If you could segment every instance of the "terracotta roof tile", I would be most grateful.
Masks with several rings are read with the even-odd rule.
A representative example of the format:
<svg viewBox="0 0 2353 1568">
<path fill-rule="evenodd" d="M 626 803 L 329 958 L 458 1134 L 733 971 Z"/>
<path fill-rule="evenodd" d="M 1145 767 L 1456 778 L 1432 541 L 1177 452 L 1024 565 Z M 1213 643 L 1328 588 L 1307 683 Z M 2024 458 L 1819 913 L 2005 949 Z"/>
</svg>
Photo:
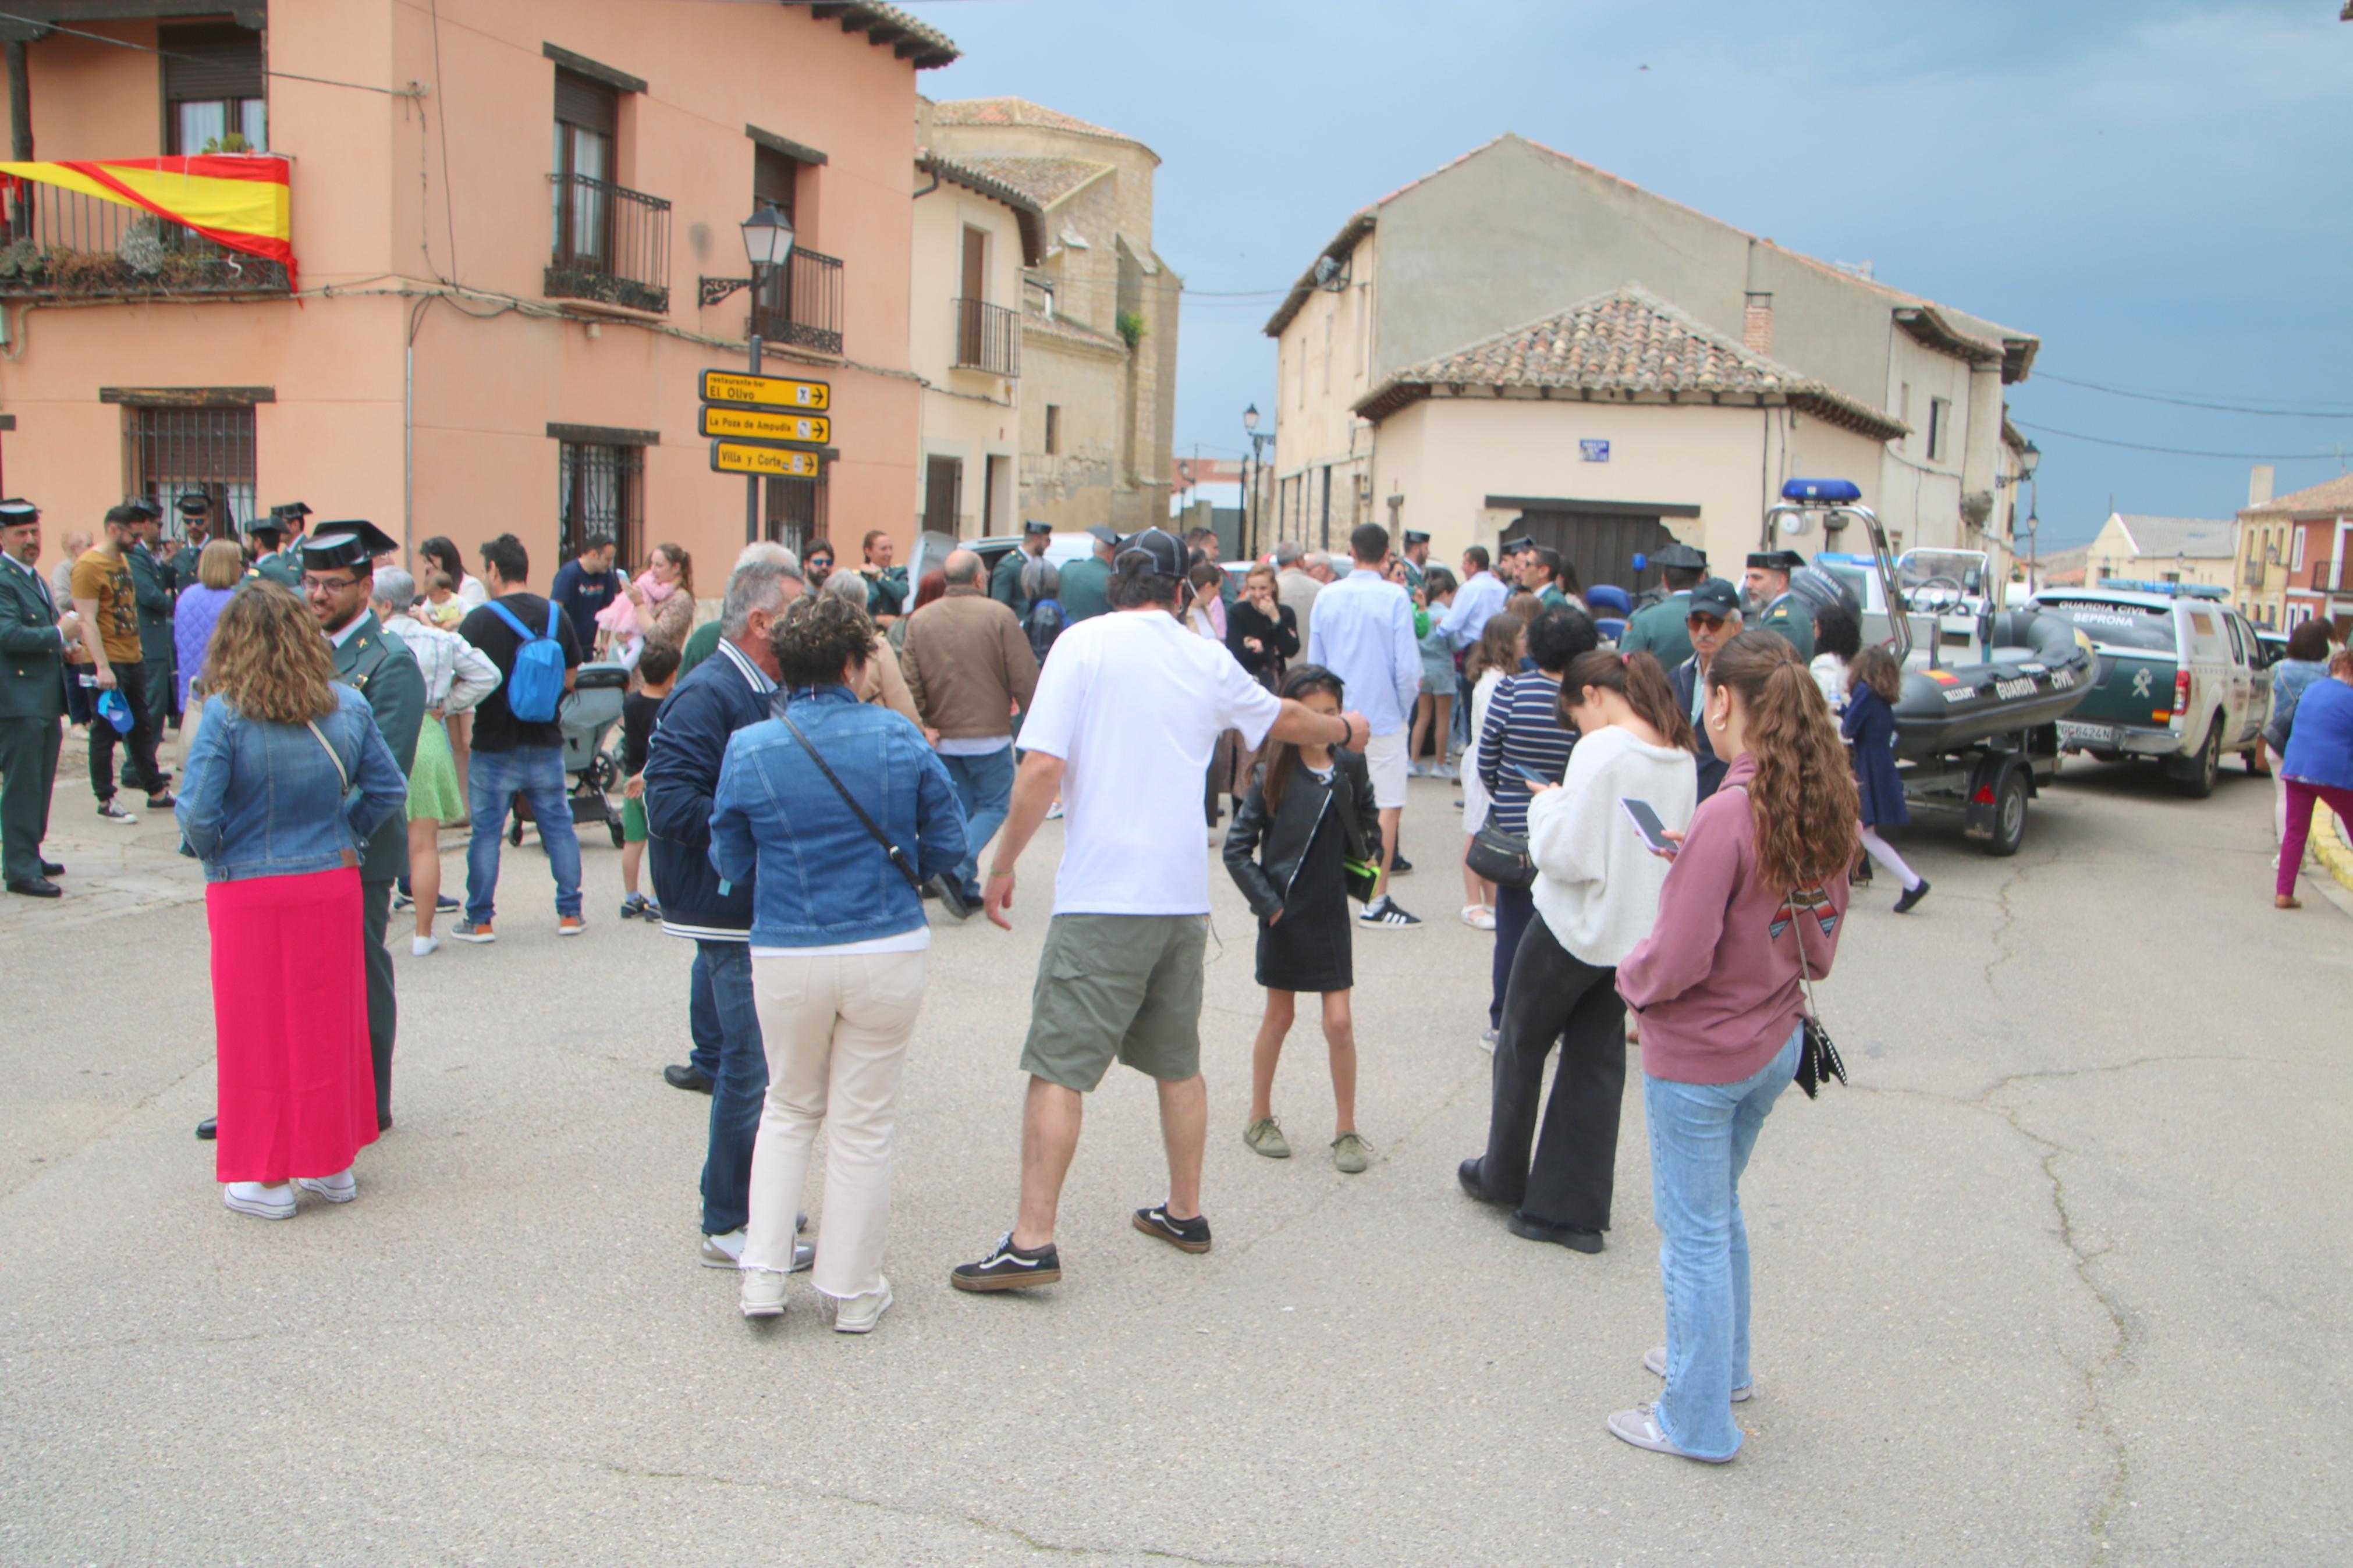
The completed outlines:
<svg viewBox="0 0 2353 1568">
<path fill-rule="evenodd" d="M 1626 399 L 1662 395 L 1673 401 L 1717 399 L 1785 401 L 1883 439 L 1905 434 L 1908 427 L 1878 410 L 1742 345 L 1630 283 L 1535 321 L 1397 372 L 1355 405 L 1359 413 L 1377 419 L 1430 394 L 1434 387 L 1545 388 Z"/>
<path fill-rule="evenodd" d="M 976 155 L 960 149 L 951 154 L 955 163 L 1022 194 L 1044 209 L 1110 169 L 1113 165 L 1075 158 Z"/>
<path fill-rule="evenodd" d="M 2313 487 L 2276 497 L 2261 506 L 2243 509 L 2241 516 L 2259 513 L 2267 515 L 2308 513 L 2325 515 L 2353 512 L 2353 474 L 2344 474 Z"/>
</svg>

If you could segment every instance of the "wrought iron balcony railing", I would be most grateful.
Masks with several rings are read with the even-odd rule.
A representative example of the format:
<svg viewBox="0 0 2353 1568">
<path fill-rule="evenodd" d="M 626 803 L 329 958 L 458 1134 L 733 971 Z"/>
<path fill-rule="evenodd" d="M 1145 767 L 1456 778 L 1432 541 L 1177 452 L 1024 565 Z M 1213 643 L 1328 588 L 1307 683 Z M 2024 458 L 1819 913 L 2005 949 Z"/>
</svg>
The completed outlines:
<svg viewBox="0 0 2353 1568">
<path fill-rule="evenodd" d="M 552 195 L 552 256 L 542 290 L 546 297 L 586 300 L 657 313 L 668 312 L 670 202 L 583 174 L 550 174 Z"/>
<path fill-rule="evenodd" d="M 843 352 L 843 264 L 839 259 L 795 245 L 783 268 L 764 279 L 752 311 L 753 330 L 766 342 L 789 343 L 823 353 L 839 354 Z"/>
<path fill-rule="evenodd" d="M 283 264 L 221 247 L 192 229 L 138 208 L 43 183 L 19 180 L 0 206 L 0 297 L 141 297 L 288 293 L 291 285 Z"/>
<path fill-rule="evenodd" d="M 982 300 L 960 298 L 953 301 L 955 339 L 955 365 L 1012 378 L 1018 375 L 1019 318 L 1014 310 Z"/>
</svg>

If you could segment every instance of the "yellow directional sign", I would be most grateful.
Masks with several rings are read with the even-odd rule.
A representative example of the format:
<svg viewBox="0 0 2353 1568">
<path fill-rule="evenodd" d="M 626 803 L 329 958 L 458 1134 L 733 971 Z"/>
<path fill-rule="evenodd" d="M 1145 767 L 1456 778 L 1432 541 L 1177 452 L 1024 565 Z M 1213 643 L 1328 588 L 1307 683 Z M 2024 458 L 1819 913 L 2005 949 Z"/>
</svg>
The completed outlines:
<svg viewBox="0 0 2353 1568">
<path fill-rule="evenodd" d="M 829 407 L 829 383 L 705 369 L 702 374 L 702 398 L 705 403 L 724 404 L 754 408 L 778 408 L 820 412 Z"/>
<path fill-rule="evenodd" d="M 817 479 L 820 470 L 820 458 L 816 452 L 762 446 L 746 445 L 724 440 L 713 440 L 711 449 L 711 467 L 714 472 L 805 479 Z"/>
<path fill-rule="evenodd" d="M 706 437 L 733 438 L 759 443 L 777 442 L 824 446 L 829 443 L 832 436 L 829 416 L 770 412 L 705 405 L 701 409 L 700 433 Z"/>
</svg>

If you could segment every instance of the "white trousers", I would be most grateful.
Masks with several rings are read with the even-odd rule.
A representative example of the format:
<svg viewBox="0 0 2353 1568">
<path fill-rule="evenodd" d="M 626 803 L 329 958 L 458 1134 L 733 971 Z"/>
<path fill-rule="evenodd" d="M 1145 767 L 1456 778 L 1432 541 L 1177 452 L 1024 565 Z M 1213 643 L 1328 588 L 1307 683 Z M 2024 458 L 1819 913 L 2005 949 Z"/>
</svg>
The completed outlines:
<svg viewBox="0 0 2353 1568">
<path fill-rule="evenodd" d="M 819 1122 L 828 1128 L 828 1155 L 812 1283 L 820 1293 L 841 1300 L 878 1292 L 888 1229 L 892 1137 L 904 1058 L 924 990 L 925 953 L 914 952 L 846 957 L 753 956 L 754 994 L 769 1068 L 769 1081 L 752 1163 L 744 1267 L 782 1271 L 790 1268 L 796 1215 L 801 1205 Z"/>
</svg>

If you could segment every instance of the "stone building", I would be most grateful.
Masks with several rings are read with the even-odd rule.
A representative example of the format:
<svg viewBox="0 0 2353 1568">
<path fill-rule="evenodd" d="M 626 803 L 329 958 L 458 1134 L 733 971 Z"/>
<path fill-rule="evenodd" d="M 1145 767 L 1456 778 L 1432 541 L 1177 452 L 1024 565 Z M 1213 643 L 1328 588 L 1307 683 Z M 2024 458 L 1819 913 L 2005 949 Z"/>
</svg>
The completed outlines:
<svg viewBox="0 0 2353 1568">
<path fill-rule="evenodd" d="M 1069 531 L 1102 522 L 1129 531 L 1165 518 L 1168 510 L 1181 281 L 1153 247 L 1153 180 L 1160 160 L 1149 148 L 1128 137 L 1018 99 L 999 98 L 924 104 L 917 138 L 933 151 L 1029 200 L 1042 214 L 1044 254 L 1025 274 L 1020 320 L 1019 514 Z"/>
</svg>

